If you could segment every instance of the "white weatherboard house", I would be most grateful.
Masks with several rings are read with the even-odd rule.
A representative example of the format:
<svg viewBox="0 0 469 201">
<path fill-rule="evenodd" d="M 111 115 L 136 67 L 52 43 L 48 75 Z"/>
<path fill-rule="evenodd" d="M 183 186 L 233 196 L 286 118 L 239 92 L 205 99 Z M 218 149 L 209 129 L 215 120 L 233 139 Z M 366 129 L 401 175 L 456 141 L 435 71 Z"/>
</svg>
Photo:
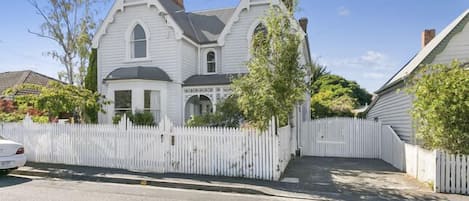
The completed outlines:
<svg viewBox="0 0 469 201">
<path fill-rule="evenodd" d="M 401 139 L 409 143 L 416 143 L 415 132 L 410 113 L 413 97 L 402 90 L 405 86 L 404 80 L 414 71 L 424 64 L 449 64 L 456 59 L 462 62 L 469 62 L 469 10 L 467 10 L 435 37 L 435 30 L 425 30 L 422 35 L 422 50 L 412 59 L 382 87 L 376 92 L 378 96 L 373 102 L 367 114 L 368 119 L 380 120 L 383 124 L 392 126 Z"/>
<path fill-rule="evenodd" d="M 285 5 L 279 0 L 241 0 L 238 7 L 196 12 L 185 12 L 183 0 L 116 0 L 110 11 L 95 36 L 92 46 L 98 50 L 98 91 L 114 102 L 106 108 L 107 113 L 99 116 L 100 123 L 110 123 L 115 114 L 131 111 L 151 111 L 157 119 L 167 115 L 174 123 L 181 125 L 189 116 L 215 111 L 217 102 L 231 94 L 230 84 L 233 77 L 248 72 L 246 64 L 250 55 L 249 50 L 251 38 L 256 30 L 262 30 L 262 20 L 272 3 L 286 11 Z M 310 57 L 306 33 L 307 19 L 302 19 L 295 30 L 304 35 L 304 40 L 300 49 L 302 55 L 300 59 L 302 64 L 310 63 Z M 295 116 L 307 116 L 309 110 L 306 102 L 304 106 L 298 106 Z"/>
</svg>

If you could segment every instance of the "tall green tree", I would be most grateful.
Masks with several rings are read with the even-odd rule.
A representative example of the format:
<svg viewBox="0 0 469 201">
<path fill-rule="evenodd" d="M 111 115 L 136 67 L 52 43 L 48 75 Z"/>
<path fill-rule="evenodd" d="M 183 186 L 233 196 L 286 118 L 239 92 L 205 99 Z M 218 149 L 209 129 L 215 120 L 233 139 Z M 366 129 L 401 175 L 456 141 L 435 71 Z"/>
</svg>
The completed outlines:
<svg viewBox="0 0 469 201">
<path fill-rule="evenodd" d="M 313 61 L 313 63 L 308 65 L 307 67 L 309 68 L 310 74 L 310 82 L 308 83 L 314 83 L 319 80 L 322 76 L 329 75 L 330 73 L 331 72 L 327 71 L 327 67 L 326 66 L 319 63 Z"/>
<path fill-rule="evenodd" d="M 49 39 L 57 44 L 59 48 L 58 50 L 50 50 L 47 54 L 61 63 L 66 70 L 59 72 L 59 78 L 66 81 L 71 84 L 83 85 L 87 65 L 90 52 L 92 34 L 96 28 L 96 23 L 94 17 L 95 10 L 91 7 L 99 1 L 97 0 L 48 0 L 46 4 L 42 5 L 35 0 L 29 0 L 30 4 L 33 6 L 44 21 L 40 27 L 39 31 L 28 31 L 31 33 L 42 38 Z"/>
<path fill-rule="evenodd" d="M 372 96 L 365 89 L 361 88 L 356 82 L 347 80 L 339 75 L 327 74 L 319 77 L 316 81 L 311 84 L 310 89 L 312 93 L 311 102 L 311 112 L 312 118 L 320 118 L 338 116 L 353 116 L 352 110 L 360 106 L 371 103 Z"/>
<path fill-rule="evenodd" d="M 87 69 L 87 74 L 85 78 L 85 83 L 84 81 L 85 88 L 93 92 L 97 92 L 97 49 L 92 49 L 92 51 L 89 58 L 89 65 Z"/>
<path fill-rule="evenodd" d="M 407 84 L 408 85 L 407 92 L 414 96 L 413 105 L 411 112 L 416 128 L 418 138 L 422 140 L 424 147 L 431 149 L 442 149 L 457 154 L 469 154 L 469 66 L 461 67 L 460 63 L 456 61 L 449 65 L 443 65 L 441 64 L 424 66 L 418 71 L 412 75 Z"/>
<path fill-rule="evenodd" d="M 87 74 L 85 78 L 85 88 L 93 92 L 97 92 L 97 49 L 92 49 L 89 60 L 89 65 L 87 70 Z M 92 108 L 85 108 L 87 117 L 88 120 L 89 118 L 90 123 L 98 123 L 98 112 Z"/>
<path fill-rule="evenodd" d="M 267 17 L 263 19 L 266 30 L 257 32 L 254 37 L 251 50 L 251 58 L 248 63 L 249 74 L 233 81 L 232 86 L 234 93 L 238 98 L 238 103 L 241 110 L 249 122 L 254 126 L 261 129 L 266 129 L 269 124 L 269 120 L 273 117 L 277 118 L 281 124 L 287 124 L 290 115 L 295 105 L 304 99 L 306 88 L 304 80 L 305 75 L 304 68 L 299 62 L 299 46 L 301 42 L 301 37 L 298 32 L 293 31 L 295 22 L 293 16 L 294 8 L 287 12 L 276 6 L 272 6 L 269 11 Z"/>
</svg>

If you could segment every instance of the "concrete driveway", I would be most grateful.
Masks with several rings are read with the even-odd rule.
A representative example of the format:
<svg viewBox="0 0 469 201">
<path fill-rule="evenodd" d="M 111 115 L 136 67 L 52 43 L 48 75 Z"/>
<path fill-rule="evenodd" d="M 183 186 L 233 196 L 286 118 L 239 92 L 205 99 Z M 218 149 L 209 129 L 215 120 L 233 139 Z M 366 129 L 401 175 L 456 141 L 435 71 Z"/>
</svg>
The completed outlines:
<svg viewBox="0 0 469 201">
<path fill-rule="evenodd" d="M 292 180 L 299 179 L 298 190 L 313 194 L 317 193 L 327 197 L 329 195 L 331 199 L 356 200 L 455 200 L 468 199 L 464 196 L 449 196 L 442 194 L 437 194 L 432 192 L 430 186 L 420 183 L 381 160 L 359 159 L 330 158 L 314 157 L 303 157 L 303 158 L 291 161 L 287 169 L 285 175 L 286 180 Z"/>
</svg>

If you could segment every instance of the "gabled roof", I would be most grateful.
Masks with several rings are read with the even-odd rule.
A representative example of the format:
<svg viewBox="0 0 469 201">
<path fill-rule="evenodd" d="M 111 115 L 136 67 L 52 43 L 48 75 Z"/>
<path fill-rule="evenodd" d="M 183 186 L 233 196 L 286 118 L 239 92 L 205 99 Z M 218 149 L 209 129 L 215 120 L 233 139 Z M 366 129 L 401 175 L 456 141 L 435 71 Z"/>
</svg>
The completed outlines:
<svg viewBox="0 0 469 201">
<path fill-rule="evenodd" d="M 26 84 L 32 84 L 43 85 L 43 86 L 47 85 L 49 81 L 54 81 L 61 82 L 58 80 L 39 73 L 30 70 L 26 70 L 24 71 L 17 71 L 0 73 L 0 97 L 2 96 L 4 91 L 9 88 L 13 87 L 17 85 Z M 22 94 L 35 93 L 33 92 L 21 91 L 17 94 Z"/>
<path fill-rule="evenodd" d="M 167 16 L 167 25 L 175 30 L 176 38 L 180 39 L 184 37 L 194 43 L 200 45 L 211 43 L 217 43 L 223 46 L 226 35 L 231 32 L 231 28 L 239 19 L 239 14 L 245 9 L 249 10 L 250 6 L 268 4 L 279 5 L 283 10 L 287 10 L 281 0 L 258 0 L 254 1 L 250 0 L 241 0 L 238 6 L 234 8 L 228 8 L 204 11 L 187 12 L 172 0 L 150 0 L 134 2 L 132 1 L 127 2 L 123 0 L 116 0 L 110 10 L 106 17 L 98 29 L 93 39 L 92 47 L 95 48 L 99 47 L 100 38 L 106 34 L 108 25 L 114 22 L 114 17 L 116 13 L 124 11 L 124 7 L 145 4 L 149 6 L 155 6 L 158 10 L 158 15 L 163 16 Z"/>
<path fill-rule="evenodd" d="M 404 66 L 389 80 L 378 90 L 375 93 L 379 94 L 396 85 L 400 83 L 418 68 L 421 64 L 426 63 L 431 63 L 431 62 L 437 54 L 444 50 L 449 41 L 453 36 L 461 31 L 469 22 L 469 8 L 461 15 L 450 24 L 430 42 L 414 57 Z"/>
<path fill-rule="evenodd" d="M 108 81 L 111 80 L 123 80 L 136 79 L 147 80 L 168 81 L 168 82 L 172 81 L 166 72 L 161 69 L 157 67 L 142 67 L 141 66 L 137 67 L 119 68 L 110 73 L 104 80 Z"/>
<path fill-rule="evenodd" d="M 227 23 L 232 16 L 236 8 L 230 8 L 211 10 L 207 11 L 185 12 L 185 10 L 176 4 L 171 0 L 159 0 L 161 4 L 182 30 L 185 36 L 189 37 L 191 39 L 200 44 L 212 43 L 216 42 L 219 36 L 225 27 Z"/>
</svg>

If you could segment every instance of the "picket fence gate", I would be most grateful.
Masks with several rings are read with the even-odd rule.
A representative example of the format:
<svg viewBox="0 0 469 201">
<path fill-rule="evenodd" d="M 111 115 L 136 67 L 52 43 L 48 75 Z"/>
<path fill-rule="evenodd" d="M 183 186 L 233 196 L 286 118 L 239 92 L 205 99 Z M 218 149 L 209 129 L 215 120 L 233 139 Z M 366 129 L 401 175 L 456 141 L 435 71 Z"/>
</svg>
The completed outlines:
<svg viewBox="0 0 469 201">
<path fill-rule="evenodd" d="M 330 157 L 361 158 L 380 158 L 381 124 L 382 123 L 363 119 L 349 118 L 326 118 L 303 122 L 302 129 L 302 134 L 300 142 L 302 147 L 301 151 L 303 155 L 311 156 Z"/>
<path fill-rule="evenodd" d="M 253 129 L 215 128 L 198 127 L 193 128 L 174 126 L 165 117 L 157 127 L 141 126 L 135 126 L 127 121 L 121 121 L 120 125 L 40 124 L 35 124 L 31 122 L 0 124 L 0 135 L 24 144 L 28 161 L 33 162 L 50 163 L 124 169 L 139 171 L 159 173 L 178 173 L 251 178 L 269 180 L 278 180 L 288 163 L 295 148 L 290 141 L 293 137 L 290 127 L 279 128 L 277 133 L 274 126 L 263 132 Z"/>
<path fill-rule="evenodd" d="M 436 167 L 435 190 L 436 192 L 451 193 L 464 194 L 469 195 L 469 156 L 465 155 L 449 154 L 444 152 L 438 151 L 436 154 Z"/>
</svg>

